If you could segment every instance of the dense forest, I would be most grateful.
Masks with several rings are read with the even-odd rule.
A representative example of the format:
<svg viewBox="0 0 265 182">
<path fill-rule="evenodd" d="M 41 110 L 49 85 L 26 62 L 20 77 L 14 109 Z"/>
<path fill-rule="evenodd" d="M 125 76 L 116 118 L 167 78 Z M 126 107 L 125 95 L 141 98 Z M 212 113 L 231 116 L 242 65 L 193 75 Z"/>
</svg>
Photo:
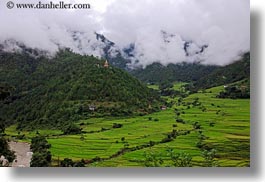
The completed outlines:
<svg viewBox="0 0 265 182">
<path fill-rule="evenodd" d="M 197 81 L 202 77 L 211 73 L 215 70 L 218 69 L 218 66 L 207 65 L 203 65 L 199 63 L 187 63 L 183 62 L 185 63 L 174 64 L 170 64 L 166 66 L 161 65 L 163 64 L 158 63 L 154 63 L 144 68 L 132 70 L 131 73 L 133 75 L 144 82 L 154 84 L 158 84 L 164 82 L 192 82 Z"/>
<path fill-rule="evenodd" d="M 213 71 L 209 74 L 206 74 L 197 81 L 194 85 L 198 88 L 208 88 L 221 85 L 224 85 L 235 82 L 245 79 L 250 79 L 250 54 L 249 52 L 244 54 L 242 58 L 233 63 L 226 66 L 220 67 Z"/>
<path fill-rule="evenodd" d="M 1 97 L 7 97 L 0 104 L 0 118 L 1 122 L 9 125 L 14 123 L 18 123 L 18 129 L 47 128 L 61 128 L 70 123 L 85 118 L 106 116 L 141 115 L 155 111 L 159 109 L 160 99 L 158 95 L 154 90 L 150 89 L 126 72 L 117 68 L 110 66 L 104 67 L 104 60 L 99 60 L 91 56 L 83 56 L 73 53 L 69 50 L 59 51 L 55 57 L 50 59 L 40 56 L 36 57 L 26 53 L 11 53 L 1 52 L 0 57 L 0 85 Z"/>
<path fill-rule="evenodd" d="M 187 88 L 191 90 L 196 91 L 200 89 L 210 88 L 216 86 L 223 85 L 250 78 L 250 53 L 248 52 L 243 55 L 241 59 L 236 61 L 233 63 L 226 66 L 203 65 L 199 63 L 189 63 L 171 64 L 164 66 L 159 63 L 154 63 L 150 65 L 143 69 L 138 69 L 131 71 L 132 75 L 136 76 L 136 77 L 144 82 L 152 84 L 161 84 L 167 82 L 186 82 L 191 84 Z"/>
</svg>

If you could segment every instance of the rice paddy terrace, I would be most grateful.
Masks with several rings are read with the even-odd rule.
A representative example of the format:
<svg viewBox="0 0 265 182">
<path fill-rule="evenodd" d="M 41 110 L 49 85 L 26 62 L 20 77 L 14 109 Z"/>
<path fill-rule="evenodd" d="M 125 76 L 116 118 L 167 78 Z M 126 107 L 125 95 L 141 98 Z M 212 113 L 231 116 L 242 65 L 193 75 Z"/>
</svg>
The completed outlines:
<svg viewBox="0 0 265 182">
<path fill-rule="evenodd" d="M 58 160 L 62 160 L 66 157 L 75 160 L 85 159 L 87 167 L 101 166 L 118 167 L 145 166 L 145 156 L 146 152 L 156 153 L 165 162 L 160 166 L 169 166 L 170 161 L 166 151 L 170 148 L 179 153 L 183 153 L 187 154 L 192 158 L 191 162 L 193 166 L 205 166 L 204 158 L 202 154 L 204 149 L 214 149 L 216 152 L 214 159 L 218 166 L 241 167 L 246 166 L 250 166 L 250 99 L 224 99 L 216 98 L 217 94 L 224 89 L 223 86 L 219 86 L 196 93 L 184 98 L 176 97 L 164 97 L 173 105 L 157 112 L 143 116 L 128 117 L 120 118 L 115 117 L 93 118 L 79 121 L 77 124 L 82 128 L 82 133 L 74 135 L 64 135 L 62 131 L 56 130 L 21 131 L 21 132 L 16 131 L 16 125 L 13 125 L 6 129 L 7 137 L 14 138 L 20 141 L 30 141 L 32 137 L 38 133 L 46 136 L 48 141 L 52 146 L 50 150 L 52 154 L 54 167 L 58 164 Z M 174 85 L 174 89 L 179 89 L 182 85 Z"/>
</svg>

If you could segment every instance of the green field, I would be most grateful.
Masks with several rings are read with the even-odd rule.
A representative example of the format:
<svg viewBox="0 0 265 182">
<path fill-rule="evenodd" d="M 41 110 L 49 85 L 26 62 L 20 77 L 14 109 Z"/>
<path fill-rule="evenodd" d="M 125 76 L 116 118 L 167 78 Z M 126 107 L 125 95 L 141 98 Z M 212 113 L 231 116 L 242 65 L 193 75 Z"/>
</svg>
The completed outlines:
<svg viewBox="0 0 265 182">
<path fill-rule="evenodd" d="M 219 166 L 235 167 L 238 166 L 250 166 L 250 99 L 220 99 L 215 96 L 224 88 L 222 86 L 209 89 L 205 91 L 190 95 L 179 102 L 179 97 L 167 98 L 168 102 L 172 102 L 173 106 L 162 111 L 147 115 L 127 118 L 93 118 L 81 121 L 78 123 L 83 129 L 83 133 L 79 135 L 64 135 L 60 130 L 38 130 L 39 133 L 47 136 L 48 142 L 52 145 L 51 150 L 54 161 L 69 158 L 76 160 L 84 159 L 88 161 L 97 157 L 102 159 L 91 162 L 86 166 L 108 166 L 115 167 L 144 166 L 144 153 L 151 151 L 157 153 L 164 159 L 165 163 L 169 162 L 166 153 L 167 148 L 171 148 L 178 152 L 183 152 L 189 154 L 192 158 L 192 162 L 193 166 L 204 166 L 202 154 L 202 150 L 198 146 L 199 136 L 204 135 L 203 144 L 208 147 L 216 150 L 215 160 Z M 25 141 L 29 141 L 31 137 L 36 136 L 36 131 L 19 133 L 15 130 L 16 126 L 14 125 L 6 129 L 6 134 L 10 137 L 16 138 L 19 135 L 26 135 L 20 140 Z M 172 130 L 176 130 L 178 136 L 170 142 L 162 142 Z M 114 123 L 122 124 L 122 128 L 113 128 Z M 175 84 L 173 89 L 180 89 L 182 84 Z M 194 129 L 195 121 L 200 125 L 200 129 Z M 185 123 L 176 122 L 176 119 L 183 119 Z M 150 86 L 158 89 L 158 86 Z M 152 142 L 152 146 L 148 145 Z"/>
</svg>

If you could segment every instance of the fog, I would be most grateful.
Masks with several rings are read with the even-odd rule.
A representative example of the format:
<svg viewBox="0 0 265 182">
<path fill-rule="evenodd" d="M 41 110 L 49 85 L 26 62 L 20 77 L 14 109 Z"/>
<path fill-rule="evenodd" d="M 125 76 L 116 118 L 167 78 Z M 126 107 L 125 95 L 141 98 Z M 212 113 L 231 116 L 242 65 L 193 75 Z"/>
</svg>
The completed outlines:
<svg viewBox="0 0 265 182">
<path fill-rule="evenodd" d="M 104 44 L 96 39 L 95 32 L 102 34 L 116 44 L 114 51 L 121 50 L 130 45 L 134 44 L 133 57 L 130 57 L 132 64 L 145 66 L 154 62 L 159 62 L 165 65 L 169 63 L 188 62 L 200 61 L 205 64 L 225 65 L 239 58 L 240 55 L 250 49 L 250 6 L 248 0 L 178 0 L 90 0 L 82 1 L 72 0 L 63 2 L 80 3 L 87 3 L 91 4 L 91 9 L 77 10 L 64 10 L 16 9 L 10 9 L 6 8 L 6 2 L 0 1 L 0 20 L 1 24 L 0 33 L 0 44 L 6 44 L 6 50 L 11 50 L 16 49 L 15 45 L 10 43 L 7 45 L 7 41 L 14 40 L 24 44 L 29 47 L 44 50 L 53 54 L 61 47 L 68 47 L 78 53 L 98 56 L 102 56 Z M 28 3 L 37 2 L 33 0 L 17 0 L 16 2 Z M 188 41 L 188 46 L 184 46 Z"/>
</svg>

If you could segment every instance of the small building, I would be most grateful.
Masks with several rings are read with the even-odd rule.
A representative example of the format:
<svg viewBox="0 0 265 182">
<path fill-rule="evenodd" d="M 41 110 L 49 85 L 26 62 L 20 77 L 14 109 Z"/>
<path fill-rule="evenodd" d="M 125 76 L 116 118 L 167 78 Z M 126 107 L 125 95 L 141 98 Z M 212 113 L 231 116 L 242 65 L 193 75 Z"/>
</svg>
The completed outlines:
<svg viewBox="0 0 265 182">
<path fill-rule="evenodd" d="M 104 68 L 108 68 L 109 66 L 109 64 L 107 60 L 106 60 L 104 64 Z"/>
<path fill-rule="evenodd" d="M 91 111 L 95 111 L 96 107 L 95 105 L 89 105 L 89 110 Z"/>
</svg>

